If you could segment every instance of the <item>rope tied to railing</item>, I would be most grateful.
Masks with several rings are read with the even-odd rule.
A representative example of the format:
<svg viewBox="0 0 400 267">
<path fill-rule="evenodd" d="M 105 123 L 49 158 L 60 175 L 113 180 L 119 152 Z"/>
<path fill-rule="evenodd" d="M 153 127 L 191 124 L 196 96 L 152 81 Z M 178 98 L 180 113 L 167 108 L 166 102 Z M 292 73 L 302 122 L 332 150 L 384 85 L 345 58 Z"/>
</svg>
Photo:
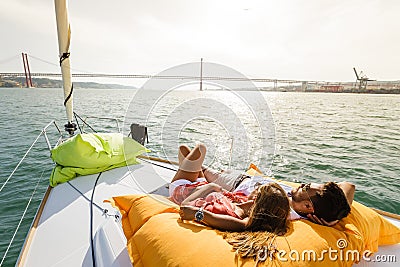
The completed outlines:
<svg viewBox="0 0 400 267">
<path fill-rule="evenodd" d="M 29 153 L 35 145 L 40 137 L 40 136 L 44 135 L 48 146 L 49 150 L 51 150 L 51 145 L 49 144 L 46 132 L 47 128 L 52 124 L 54 124 L 58 131 L 60 135 L 60 138 L 62 138 L 62 134 L 60 130 L 54 120 L 53 120 L 47 124 L 42 130 L 31 145 L 22 158 L 16 166 L 12 172 L 3 184 L 0 189 L 0 193 L 1 192 L 10 179 L 14 174 L 17 170 L 21 164 L 25 159 Z M 57 142 L 58 143 L 60 140 Z"/>
</svg>

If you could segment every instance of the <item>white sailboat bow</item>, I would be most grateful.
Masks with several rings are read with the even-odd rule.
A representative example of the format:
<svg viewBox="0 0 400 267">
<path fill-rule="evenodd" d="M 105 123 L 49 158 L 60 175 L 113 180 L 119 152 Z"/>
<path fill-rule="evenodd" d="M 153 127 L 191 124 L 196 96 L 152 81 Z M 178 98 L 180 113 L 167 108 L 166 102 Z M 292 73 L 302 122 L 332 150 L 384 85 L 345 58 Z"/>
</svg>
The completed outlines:
<svg viewBox="0 0 400 267">
<path fill-rule="evenodd" d="M 103 201 L 114 196 L 144 193 L 149 193 L 164 185 L 174 175 L 173 171 L 144 162 L 142 164 L 119 168 L 102 173 L 95 187 L 97 174 L 79 177 L 69 182 L 61 184 L 47 191 L 25 243 L 18 262 L 18 266 L 132 266 L 126 247 L 126 239 L 123 233 L 118 211 Z M 93 196 L 92 213 L 90 212 L 92 195 Z M 95 265 L 92 260 L 94 255 Z"/>
</svg>

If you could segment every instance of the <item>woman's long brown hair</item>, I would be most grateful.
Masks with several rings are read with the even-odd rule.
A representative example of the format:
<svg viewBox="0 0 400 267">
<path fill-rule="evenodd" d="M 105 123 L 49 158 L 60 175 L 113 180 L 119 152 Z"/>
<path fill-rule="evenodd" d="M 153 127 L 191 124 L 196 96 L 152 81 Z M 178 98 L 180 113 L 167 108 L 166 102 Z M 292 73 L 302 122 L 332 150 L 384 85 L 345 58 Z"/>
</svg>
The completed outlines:
<svg viewBox="0 0 400 267">
<path fill-rule="evenodd" d="M 248 222 L 246 228 L 247 231 L 266 231 L 280 235 L 286 233 L 288 226 L 288 217 L 290 210 L 289 201 L 285 191 L 276 183 L 269 183 L 271 184 L 266 184 L 259 187 L 256 196 L 255 202 L 251 209 Z"/>
<path fill-rule="evenodd" d="M 285 191 L 276 183 L 271 183 L 258 187 L 255 202 L 250 212 L 248 221 L 245 232 L 228 232 L 223 235 L 226 241 L 233 246 L 233 248 L 240 257 L 253 257 L 256 261 L 256 266 L 258 262 L 266 260 L 266 255 L 273 255 L 277 250 L 275 243 L 275 239 L 278 235 L 282 235 L 286 233 L 289 227 L 289 222 L 288 218 L 290 210 L 289 201 Z"/>
</svg>

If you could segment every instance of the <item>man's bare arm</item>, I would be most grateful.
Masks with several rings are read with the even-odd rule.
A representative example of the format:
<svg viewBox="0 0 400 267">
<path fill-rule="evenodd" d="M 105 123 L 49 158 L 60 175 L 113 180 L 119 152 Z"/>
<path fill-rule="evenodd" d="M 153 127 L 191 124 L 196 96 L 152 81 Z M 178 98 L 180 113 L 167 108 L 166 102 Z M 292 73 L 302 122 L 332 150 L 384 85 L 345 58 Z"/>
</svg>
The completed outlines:
<svg viewBox="0 0 400 267">
<path fill-rule="evenodd" d="M 350 207 L 352 203 L 354 198 L 355 190 L 355 185 L 349 182 L 341 182 L 336 184 L 338 184 L 338 185 L 342 190 L 343 191 L 348 203 L 349 203 Z M 316 217 L 315 215 L 311 214 L 310 214 L 307 216 L 309 220 L 315 223 L 327 226 L 332 226 L 336 224 L 340 220 L 336 220 L 331 222 L 326 222 L 324 219 Z"/>
<path fill-rule="evenodd" d="M 346 197 L 348 203 L 351 205 L 353 201 L 355 192 L 355 185 L 349 182 L 339 182 L 338 185 L 343 191 Z"/>
</svg>

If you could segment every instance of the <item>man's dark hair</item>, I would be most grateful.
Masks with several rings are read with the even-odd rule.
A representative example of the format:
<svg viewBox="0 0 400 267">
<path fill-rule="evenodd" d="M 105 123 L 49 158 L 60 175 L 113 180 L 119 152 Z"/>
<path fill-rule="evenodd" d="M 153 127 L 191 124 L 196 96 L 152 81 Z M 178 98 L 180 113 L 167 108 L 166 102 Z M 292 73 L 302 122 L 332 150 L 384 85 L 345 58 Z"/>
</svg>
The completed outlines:
<svg viewBox="0 0 400 267">
<path fill-rule="evenodd" d="M 348 203 L 344 193 L 340 187 L 336 183 L 332 182 L 329 182 L 324 185 L 322 192 L 318 192 L 313 196 L 311 198 L 314 208 L 314 213 L 318 218 L 322 218 L 328 222 L 341 219 L 345 217 L 349 214 L 351 209 Z"/>
</svg>

